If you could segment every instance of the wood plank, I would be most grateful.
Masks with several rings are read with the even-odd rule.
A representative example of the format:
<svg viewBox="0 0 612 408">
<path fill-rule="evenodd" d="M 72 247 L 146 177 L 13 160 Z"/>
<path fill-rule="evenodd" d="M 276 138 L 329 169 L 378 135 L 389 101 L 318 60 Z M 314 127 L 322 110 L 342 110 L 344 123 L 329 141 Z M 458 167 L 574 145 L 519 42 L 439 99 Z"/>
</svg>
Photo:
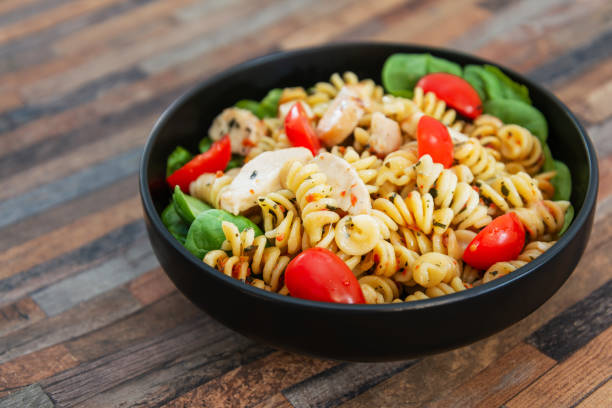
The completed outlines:
<svg viewBox="0 0 612 408">
<path fill-rule="evenodd" d="M 22 356 L 0 365 L 0 398 L 19 388 L 42 380 L 53 375 L 78 365 L 78 360 L 62 345 L 57 345 Z"/>
<path fill-rule="evenodd" d="M 22 408 L 26 407 L 49 408 L 54 408 L 55 406 L 51 400 L 38 384 L 34 384 L 13 393 L 6 397 L 0 400 L 0 408 Z"/>
<path fill-rule="evenodd" d="M 89 362 L 142 342 L 148 342 L 151 338 L 173 329 L 182 324 L 193 323 L 198 319 L 202 318 L 203 312 L 185 298 L 182 294 L 176 292 L 144 307 L 136 312 L 101 329 L 84 334 L 80 337 L 63 343 L 70 352 L 81 362 Z"/>
<path fill-rule="evenodd" d="M 143 144 L 158 115 L 152 115 L 118 133 L 113 132 L 108 136 L 70 151 L 65 154 L 54 156 L 49 160 L 26 170 L 0 180 L 0 201 L 23 193 L 35 187 L 54 181 L 71 173 L 79 171 L 108 159 L 113 156 L 123 153 Z"/>
<path fill-rule="evenodd" d="M 533 332 L 560 312 L 594 291 L 610 279 L 601 271 L 608 271 L 612 260 L 612 220 L 608 221 L 612 206 L 612 201 L 607 206 L 599 208 L 591 239 L 581 261 L 574 272 L 554 296 L 545 303 L 534 313 L 498 334 L 465 347 L 425 358 L 411 367 L 368 390 L 354 399 L 344 403 L 342 407 L 363 408 L 375 406 L 393 406 L 396 401 L 401 401 L 406 407 L 417 407 L 444 396 L 453 389 L 490 365 L 501 356 L 505 354 L 529 334 Z"/>
<path fill-rule="evenodd" d="M 577 405 L 577 408 L 598 408 L 603 407 L 608 404 L 612 401 L 612 380 L 608 380 L 605 384 L 598 388 L 591 394 L 585 399 Z"/>
<path fill-rule="evenodd" d="M 527 343 L 532 345 L 545 354 L 558 361 L 563 360 L 578 350 L 603 331 L 612 325 L 612 285 L 612 279 L 588 296 L 556 316 L 526 339 Z M 606 274 L 612 278 L 612 273 Z"/>
<path fill-rule="evenodd" d="M 297 408 L 325 406 L 336 406 L 345 401 L 349 400 L 390 377 L 414 365 L 415 361 L 401 361 L 399 362 L 377 363 L 342 363 L 309 378 L 285 389 L 282 392 L 289 402 Z"/>
<path fill-rule="evenodd" d="M 118 227 L 142 217 L 142 211 L 139 197 L 134 197 L 92 215 L 76 220 L 72 223 L 6 251 L 0 254 L 0 264 L 4 265 L 0 273 L 0 279 L 4 279 L 74 249 L 99 237 Z"/>
<path fill-rule="evenodd" d="M 8 42 L 33 33 L 38 32 L 79 15 L 110 5 L 120 0 L 76 0 L 74 1 L 54 8 L 46 12 L 31 17 L 26 20 L 17 22 L 4 28 L 0 33 L 0 44 Z"/>
<path fill-rule="evenodd" d="M 274 398 L 278 390 L 302 381 L 338 364 L 339 363 L 328 360 L 322 360 L 285 352 L 276 352 L 264 358 L 249 364 L 235 369 L 222 376 L 200 386 L 165 405 L 164 408 L 174 408 L 196 406 L 220 406 L 243 407 L 252 406 L 265 399 Z M 280 406 L 288 402 L 285 398 L 276 397 L 274 403 L 277 407 L 280 398 Z"/>
<path fill-rule="evenodd" d="M 47 316 L 45 314 L 40 307 L 29 297 L 23 298 L 16 302 L 2 307 L 0 309 L 0 336 L 3 336 L 12 331 L 16 330 L 43 319 Z"/>
<path fill-rule="evenodd" d="M 363 23 L 369 19 L 396 7 L 402 3 L 401 1 L 391 0 L 385 0 L 372 3 L 351 2 L 350 5 L 336 2 L 337 10 L 331 12 L 324 17 L 315 21 L 301 29 L 297 30 L 291 35 L 284 38 L 280 41 L 280 47 L 284 49 L 290 49 L 314 45 L 326 42 L 343 32 Z"/>
<path fill-rule="evenodd" d="M 581 397 L 601 383 L 611 378 L 612 360 L 612 326 L 598 336 L 562 363 L 552 369 L 530 386 L 505 404 L 508 408 L 519 407 L 531 407 L 570 406 L 579 401 Z"/>
<path fill-rule="evenodd" d="M 125 251 L 100 265 L 47 286 L 33 294 L 32 297 L 48 316 L 55 316 L 79 304 L 114 288 L 122 285 L 152 269 L 158 267 L 159 263 L 154 255 L 148 239 L 142 239 L 125 249 Z"/>
<path fill-rule="evenodd" d="M 91 242 L 43 263 L 37 265 L 7 279 L 0 281 L 0 304 L 15 302 L 22 297 L 68 277 L 96 267 L 120 254 L 135 241 L 146 238 L 144 222 L 139 220 L 115 229 Z"/>
<path fill-rule="evenodd" d="M 279 393 L 253 406 L 253 408 L 294 408 L 292 404 L 280 393 Z"/>
<path fill-rule="evenodd" d="M 419 2 L 407 4 L 396 12 L 383 17 L 380 30 L 371 37 L 376 40 L 396 42 L 398 38 L 418 38 L 421 44 L 441 46 L 458 37 L 473 27 L 478 25 L 490 16 L 489 12 L 479 7 L 476 1 L 466 1 L 460 2 L 443 0 L 432 3 Z M 437 29 L 432 29 L 433 25 Z"/>
<path fill-rule="evenodd" d="M 0 96 L 0 112 L 15 108 L 23 105 L 23 100 L 19 93 L 15 91 L 9 91 L 7 92 L 3 92 Z"/>
<path fill-rule="evenodd" d="M 496 360 L 488 367 L 456 388 L 444 397 L 429 404 L 428 407 L 453 407 L 457 408 L 464 407 L 489 407 L 500 406 L 543 374 L 556 364 L 555 360 L 538 351 L 535 347 L 521 343 L 507 353 Z"/>
<path fill-rule="evenodd" d="M 1 2 L 0 3 L 0 14 L 3 14 L 27 5 L 38 2 L 41 2 L 41 0 L 5 0 Z"/>
<path fill-rule="evenodd" d="M 61 407 L 85 406 L 89 407 L 146 406 L 160 405 L 200 384 L 263 355 L 268 354 L 270 350 L 254 343 L 215 322 L 209 316 L 204 316 L 195 322 L 189 322 L 114 353 L 108 354 L 90 363 L 86 363 L 41 382 L 44 388 Z"/>
<path fill-rule="evenodd" d="M 150 304 L 178 290 L 177 289 L 161 267 L 152 270 L 131 281 L 128 286 L 133 296 L 140 301 L 143 306 Z"/>
<path fill-rule="evenodd" d="M 610 89 L 612 82 L 612 57 L 588 70 L 583 74 L 556 90 L 556 94 L 575 112 L 583 118 L 592 123 L 598 123 L 612 116 L 612 110 L 609 105 L 604 99 L 612 94 L 612 89 Z"/>
<path fill-rule="evenodd" d="M 23 355 L 31 353 L 66 341 L 108 325 L 136 311 L 141 307 L 139 302 L 131 296 L 130 292 L 123 288 L 118 288 L 97 297 L 88 302 L 83 303 L 79 308 L 75 308 L 57 316 L 48 318 L 4 336 L 0 350 L 0 363 L 7 362 Z"/>
<path fill-rule="evenodd" d="M 75 219 L 89 215 L 125 200 L 133 197 L 138 185 L 137 175 L 133 175 L 86 195 L 80 197 L 41 213 L 29 217 L 2 229 L 3 233 L 0 236 L 0 251 L 16 246 L 71 222 Z"/>
</svg>

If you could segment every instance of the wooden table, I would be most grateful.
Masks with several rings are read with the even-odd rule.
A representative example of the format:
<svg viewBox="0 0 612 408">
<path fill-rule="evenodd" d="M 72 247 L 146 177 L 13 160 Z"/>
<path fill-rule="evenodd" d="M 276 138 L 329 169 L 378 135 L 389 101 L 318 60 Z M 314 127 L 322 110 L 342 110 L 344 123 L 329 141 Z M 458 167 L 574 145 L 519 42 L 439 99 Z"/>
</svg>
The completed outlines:
<svg viewBox="0 0 612 408">
<path fill-rule="evenodd" d="M 443 0 L 425 2 L 390 0 L 287 1 L 97 0 L 1 0 L 0 13 L 0 407 L 188 407 L 213 406 L 300 407 L 491 406 L 520 407 L 612 407 L 612 18 L 612 3 L 608 0 L 561 1 Z M 246 339 L 212 320 L 178 293 L 160 268 L 147 240 L 137 190 L 137 166 L 143 143 L 157 116 L 179 94 L 213 73 L 244 60 L 268 52 L 321 43 L 364 39 L 400 41 L 446 46 L 471 52 L 514 68 L 551 89 L 579 116 L 595 143 L 600 160 L 601 184 L 594 231 L 581 264 L 557 294 L 530 316 L 501 333 L 464 348 L 418 360 L 380 364 L 336 363 L 283 352 Z"/>
</svg>

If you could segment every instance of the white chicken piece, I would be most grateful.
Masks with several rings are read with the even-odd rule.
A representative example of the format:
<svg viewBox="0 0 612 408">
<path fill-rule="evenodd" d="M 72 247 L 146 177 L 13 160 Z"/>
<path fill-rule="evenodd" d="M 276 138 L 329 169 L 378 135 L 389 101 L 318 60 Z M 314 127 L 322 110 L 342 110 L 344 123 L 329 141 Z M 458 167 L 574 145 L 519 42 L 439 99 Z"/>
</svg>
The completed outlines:
<svg viewBox="0 0 612 408">
<path fill-rule="evenodd" d="M 248 110 L 232 107 L 224 109 L 215 119 L 209 129 L 209 137 L 213 140 L 219 140 L 227 134 L 229 134 L 232 152 L 245 156 L 248 152 L 259 140 L 265 133 L 265 128 L 261 120 Z"/>
<path fill-rule="evenodd" d="M 338 207 L 352 215 L 368 213 L 371 208 L 371 204 L 370 195 L 365 184 L 361 179 L 354 168 L 344 159 L 332 154 L 323 151 L 310 161 L 316 164 L 321 172 L 325 174 L 327 178 L 327 182 L 332 188 L 332 194 L 329 196 L 337 201 Z"/>
<path fill-rule="evenodd" d="M 401 124 L 401 129 L 409 135 L 415 139 L 416 139 L 417 128 L 420 118 L 425 115 L 422 111 L 418 111 L 413 113 L 411 117 L 403 120 Z M 446 126 L 450 136 L 454 144 L 462 143 L 468 141 L 468 136 L 458 131 L 453 129 Z"/>
<path fill-rule="evenodd" d="M 371 149 L 378 155 L 386 155 L 398 149 L 402 142 L 402 138 L 400 128 L 396 121 L 388 118 L 381 112 L 375 112 L 372 116 L 371 123 L 369 143 Z"/>
<path fill-rule="evenodd" d="M 369 98 L 365 93 L 363 86 L 357 85 L 345 85 L 338 93 L 318 123 L 316 130 L 317 134 L 324 144 L 329 147 L 339 144 L 351 134 L 357 125 L 370 103 Z"/>
<path fill-rule="evenodd" d="M 285 118 L 289 111 L 293 106 L 294 104 L 299 103 L 305 111 L 306 115 L 309 119 L 314 119 L 314 114 L 312 110 L 308 104 L 304 101 L 297 101 L 293 100 L 282 104 L 278 107 L 279 118 L 284 121 Z"/>
<path fill-rule="evenodd" d="M 221 195 L 220 202 L 221 208 L 236 215 L 252 207 L 257 205 L 257 198 L 267 194 L 281 189 L 280 172 L 286 162 L 296 160 L 304 163 L 312 159 L 313 155 L 308 149 L 301 147 L 295 147 L 261 153 L 248 162 L 241 168 L 239 173 Z"/>
</svg>

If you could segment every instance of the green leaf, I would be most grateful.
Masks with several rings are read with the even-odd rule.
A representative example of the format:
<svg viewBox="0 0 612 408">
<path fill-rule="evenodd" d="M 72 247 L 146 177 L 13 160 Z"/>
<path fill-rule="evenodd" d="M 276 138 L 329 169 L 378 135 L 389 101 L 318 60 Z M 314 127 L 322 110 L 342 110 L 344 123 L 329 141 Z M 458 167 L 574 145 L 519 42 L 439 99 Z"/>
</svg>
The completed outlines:
<svg viewBox="0 0 612 408">
<path fill-rule="evenodd" d="M 190 225 L 192 223 L 199 213 L 211 209 L 212 207 L 196 198 L 182 192 L 179 186 L 175 186 L 175 189 L 172 198 L 175 209 L 179 216 Z"/>
<path fill-rule="evenodd" d="M 421 77 L 427 74 L 427 54 L 392 54 L 385 62 L 382 69 L 382 83 L 386 91 L 396 96 L 412 97 L 413 90 L 416 84 Z"/>
<path fill-rule="evenodd" d="M 277 116 L 279 101 L 282 94 L 283 90 L 279 88 L 274 89 L 270 90 L 260 103 L 260 107 L 263 117 L 275 117 Z"/>
<path fill-rule="evenodd" d="M 570 204 L 566 211 L 565 215 L 564 222 L 562 229 L 559 231 L 558 236 L 559 237 L 563 235 L 569 227 L 574 217 L 574 213 L 575 213 L 573 206 Z"/>
<path fill-rule="evenodd" d="M 532 106 L 521 101 L 509 99 L 498 99 L 486 101 L 483 105 L 483 109 L 485 113 L 495 116 L 503 122 L 507 124 L 517 124 L 529 130 L 534 135 L 544 144 L 547 138 L 548 132 L 547 122 L 541 112 Z"/>
<path fill-rule="evenodd" d="M 235 105 L 238 108 L 248 110 L 254 114 L 259 118 L 261 119 L 264 117 L 261 111 L 260 105 L 258 101 L 245 99 L 237 102 Z"/>
<path fill-rule="evenodd" d="M 198 148 L 201 154 L 209 150 L 213 143 L 213 141 L 207 136 L 206 135 L 199 143 Z"/>
<path fill-rule="evenodd" d="M 463 77 L 477 92 L 482 102 L 486 100 L 486 96 L 485 85 L 479 74 L 472 69 L 467 69 L 471 66 L 467 66 L 464 71 Z"/>
<path fill-rule="evenodd" d="M 192 159 L 191 153 L 181 146 L 177 146 L 172 153 L 168 156 L 166 170 L 166 177 L 170 176 L 172 173 L 180 168 Z"/>
<path fill-rule="evenodd" d="M 477 77 L 482 84 L 482 89 L 484 90 L 485 96 L 484 100 L 499 99 L 504 99 L 504 93 L 500 82 L 495 75 L 487 71 L 483 67 L 476 65 L 469 65 L 464 68 L 464 78 L 466 74 L 472 78 Z"/>
<path fill-rule="evenodd" d="M 484 69 L 495 76 L 498 80 L 502 88 L 504 99 L 513 99 L 520 100 L 526 103 L 531 105 L 531 100 L 529 96 L 529 92 L 527 87 L 512 80 L 497 67 L 490 65 L 485 65 Z"/>
<path fill-rule="evenodd" d="M 182 244 L 184 244 L 187 236 L 190 225 L 181 218 L 174 207 L 173 203 L 170 203 L 164 210 L 161 215 L 161 218 L 163 223 L 171 234 Z"/>
<path fill-rule="evenodd" d="M 571 195 L 572 186 L 571 179 L 571 175 L 569 169 L 563 162 L 554 159 L 555 170 L 557 173 L 551 180 L 551 184 L 555 187 L 555 191 L 553 196 L 553 200 L 569 200 Z"/>
<path fill-rule="evenodd" d="M 458 76 L 462 77 L 462 69 L 460 65 L 445 59 L 436 57 L 426 53 L 427 57 L 427 73 L 444 72 L 452 74 Z"/>
<path fill-rule="evenodd" d="M 238 168 L 242 166 L 244 163 L 244 157 L 240 155 L 236 154 L 232 154 L 230 161 L 229 161 L 227 167 L 226 165 L 225 171 L 227 171 L 234 168 Z"/>
<path fill-rule="evenodd" d="M 242 216 L 235 216 L 223 210 L 215 209 L 211 209 L 201 213 L 196 217 L 188 231 L 185 246 L 188 250 L 196 256 L 201 259 L 211 250 L 220 249 L 225 237 L 221 226 L 223 221 L 231 222 L 237 226 L 240 232 L 247 228 L 254 228 L 256 236 L 263 234 L 258 226 L 248 219 Z"/>
</svg>

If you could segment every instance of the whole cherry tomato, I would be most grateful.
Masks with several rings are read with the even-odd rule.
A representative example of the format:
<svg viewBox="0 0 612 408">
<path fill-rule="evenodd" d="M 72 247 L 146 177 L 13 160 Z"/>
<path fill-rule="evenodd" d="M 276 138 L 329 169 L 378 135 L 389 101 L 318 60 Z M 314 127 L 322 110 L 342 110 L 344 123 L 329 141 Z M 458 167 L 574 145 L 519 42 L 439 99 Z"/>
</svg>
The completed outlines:
<svg viewBox="0 0 612 408">
<path fill-rule="evenodd" d="M 304 109 L 300 103 L 296 102 L 290 109 L 285 118 L 284 125 L 287 137 L 293 146 L 308 148 L 316 156 L 320 148 L 320 143 L 315 131 L 312 127 Z"/>
<path fill-rule="evenodd" d="M 482 102 L 476 90 L 466 81 L 462 78 L 452 74 L 439 72 L 430 74 L 424 76 L 418 81 L 417 86 L 422 88 L 425 93 L 432 92 L 439 98 L 462 115 L 472 119 L 474 119 L 482 113 Z"/>
<path fill-rule="evenodd" d="M 167 182 L 173 190 L 178 185 L 184 193 L 188 193 L 190 183 L 195 180 L 203 173 L 213 173 L 217 171 L 225 169 L 231 157 L 231 144 L 229 136 L 227 135 L 213 144 L 209 150 L 196 156 L 180 168 L 175 171 L 167 178 Z"/>
<path fill-rule="evenodd" d="M 327 249 L 315 247 L 305 250 L 295 257 L 288 265 L 285 271 L 285 283 L 291 295 L 299 298 L 324 302 L 347 303 L 353 304 L 366 303 L 359 283 L 350 269 L 337 255 Z"/>
<path fill-rule="evenodd" d="M 429 154 L 434 162 L 443 164 L 445 168 L 449 168 L 453 163 L 453 143 L 447 128 L 439 121 L 431 117 L 425 115 L 420 118 L 417 127 L 418 157 Z"/>
<path fill-rule="evenodd" d="M 516 259 L 522 250 L 525 242 L 525 232 L 524 227 L 516 214 L 512 213 L 508 213 L 496 218 L 482 230 L 476 236 L 467 247 L 463 256 L 463 260 L 468 264 L 478 269 L 485 270 L 497 262 L 508 261 Z"/>
</svg>

